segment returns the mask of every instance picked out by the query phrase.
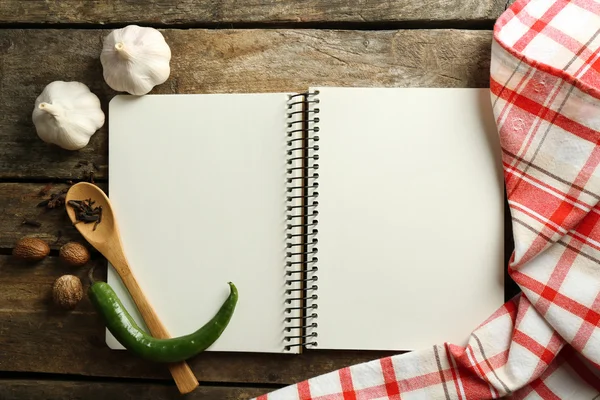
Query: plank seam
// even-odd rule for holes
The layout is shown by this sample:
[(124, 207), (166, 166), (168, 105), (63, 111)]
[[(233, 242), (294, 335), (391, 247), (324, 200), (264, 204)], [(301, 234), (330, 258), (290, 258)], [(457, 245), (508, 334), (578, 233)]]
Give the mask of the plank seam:
[(492, 30), (496, 19), (482, 19), (480, 20), (450, 20), (434, 21), (430, 20), (408, 21), (379, 21), (358, 22), (336, 21), (292, 22), (229, 22), (183, 23), (179, 24), (173, 23), (147, 23), (134, 21), (104, 24), (100, 23), (12, 23), (0, 22), (0, 29), (79, 29), (83, 30), (88, 29), (92, 30), (99, 29), (116, 29), (132, 24), (136, 24), (159, 29), (183, 30), (194, 29), (221, 30), (244, 29), (250, 30), (259, 29), (290, 29), (355, 30), (373, 31), (384, 30), (423, 30), (446, 29), (475, 30)]
[[(80, 179), (65, 177), (46, 177), (38, 176), (16, 177), (7, 177), (5, 178), (0, 176), (0, 184), (41, 184), (52, 183), (57, 185), (62, 184), (66, 184), (70, 182), (76, 183), (81, 182), (90, 182), (85, 179)], [(94, 177), (94, 183), (107, 183), (108, 179), (105, 177)]]
[[(38, 380), (62, 382), (110, 383), (144, 384), (142, 385), (154, 384), (168, 386), (174, 386), (174, 384), (167, 376), (165, 379), (149, 378), (119, 378), (113, 377), (91, 376), (72, 374), (48, 373), (36, 372), (8, 371), (0, 372), (0, 381), (15, 380)], [(200, 381), (200, 385), (204, 387), (224, 387), (253, 388), (276, 389), (286, 386), (284, 384), (280, 384), (265, 382), (237, 382), (205, 381)]]

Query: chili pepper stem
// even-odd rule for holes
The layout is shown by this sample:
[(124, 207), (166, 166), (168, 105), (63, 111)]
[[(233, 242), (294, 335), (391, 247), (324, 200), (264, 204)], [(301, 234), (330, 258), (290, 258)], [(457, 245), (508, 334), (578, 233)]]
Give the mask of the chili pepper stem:
[(93, 276), (95, 269), (95, 265), (93, 265), (90, 269), (88, 273), (88, 277), (90, 281), (91, 285), (92, 285), (97, 282), (96, 281), (93, 277)]

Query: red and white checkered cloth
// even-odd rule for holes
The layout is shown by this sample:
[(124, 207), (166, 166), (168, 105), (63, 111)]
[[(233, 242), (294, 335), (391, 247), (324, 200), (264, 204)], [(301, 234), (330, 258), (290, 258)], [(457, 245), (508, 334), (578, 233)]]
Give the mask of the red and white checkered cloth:
[(515, 249), (508, 266), (510, 275), (522, 289), (522, 293), (504, 305), (473, 331), (466, 347), (447, 344), (344, 368), (261, 396), (257, 400), (444, 399), (490, 399), (508, 396), (515, 399), (600, 399), (600, 162), (600, 2), (593, 0), (518, 0), (496, 21), (492, 50), (490, 92), (501, 143), (507, 195), (511, 211)]

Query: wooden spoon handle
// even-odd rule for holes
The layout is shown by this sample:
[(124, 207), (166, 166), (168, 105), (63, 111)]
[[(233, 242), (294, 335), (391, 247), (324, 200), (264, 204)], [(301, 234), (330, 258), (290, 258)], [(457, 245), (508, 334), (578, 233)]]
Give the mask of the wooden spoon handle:
[[(109, 260), (118, 272), (122, 280), (129, 292), (152, 335), (158, 338), (169, 338), (170, 334), (160, 321), (156, 313), (146, 298), (137, 281), (131, 272), (124, 257), (114, 257), (117, 259)], [(169, 364), (169, 369), (174, 380), (181, 394), (189, 393), (194, 390), (199, 384), (189, 365), (184, 361), (181, 362)]]

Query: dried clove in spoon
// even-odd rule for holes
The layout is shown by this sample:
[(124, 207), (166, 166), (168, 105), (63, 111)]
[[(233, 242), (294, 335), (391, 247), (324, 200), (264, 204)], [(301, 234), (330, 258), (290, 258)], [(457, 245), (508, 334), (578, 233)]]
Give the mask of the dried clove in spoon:
[(98, 206), (94, 207), (95, 202), (90, 199), (84, 200), (69, 200), (67, 204), (72, 207), (75, 211), (75, 216), (77, 221), (75, 224), (80, 222), (89, 223), (94, 222), (93, 230), (96, 230), (97, 225), (101, 222), (102, 218), (102, 206)]

